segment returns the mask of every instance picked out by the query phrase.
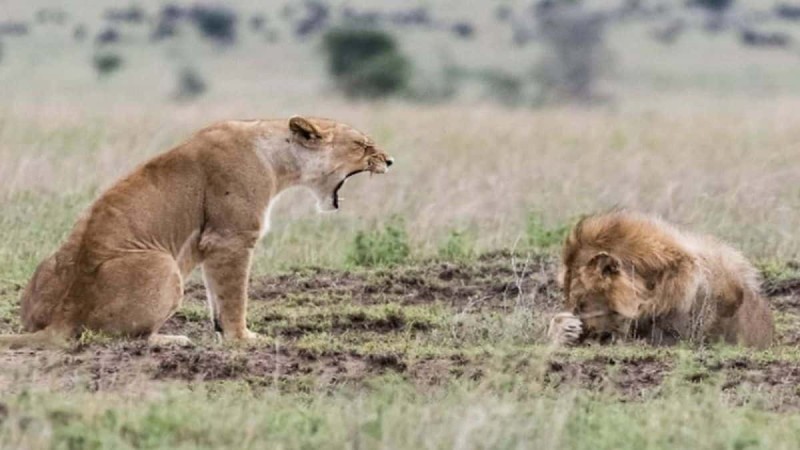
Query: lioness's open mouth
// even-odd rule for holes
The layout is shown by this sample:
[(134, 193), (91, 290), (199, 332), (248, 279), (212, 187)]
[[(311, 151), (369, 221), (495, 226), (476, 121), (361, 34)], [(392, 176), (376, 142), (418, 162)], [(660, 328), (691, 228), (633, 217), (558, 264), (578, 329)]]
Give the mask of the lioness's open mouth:
[(362, 172), (366, 172), (366, 169), (357, 170), (352, 172), (348, 174), (338, 183), (334, 189), (332, 196), (332, 204), (335, 209), (339, 209), (339, 198), (338, 193), (339, 191), (345, 183), (348, 178)]

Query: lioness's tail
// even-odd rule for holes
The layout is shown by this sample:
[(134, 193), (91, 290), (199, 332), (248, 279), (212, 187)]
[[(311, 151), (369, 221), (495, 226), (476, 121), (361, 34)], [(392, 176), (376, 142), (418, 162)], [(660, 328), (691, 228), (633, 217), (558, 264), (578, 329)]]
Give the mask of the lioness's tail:
[(0, 335), (0, 350), (5, 349), (34, 348), (62, 348), (67, 346), (67, 337), (65, 334), (46, 328), (37, 332), (12, 335)]

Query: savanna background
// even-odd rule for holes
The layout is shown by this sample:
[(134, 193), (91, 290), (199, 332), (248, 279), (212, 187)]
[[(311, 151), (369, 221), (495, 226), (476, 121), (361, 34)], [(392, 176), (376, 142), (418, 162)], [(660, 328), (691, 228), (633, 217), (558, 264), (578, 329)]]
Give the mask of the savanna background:
[[(283, 196), (273, 213), (273, 229), (258, 247), (251, 286), (250, 326), (268, 339), (248, 348), (216, 343), (198, 278), (188, 280), (184, 306), (166, 326), (168, 332), (187, 333), (197, 344), (192, 348), (149, 349), (143, 342), (115, 340), (88, 332), (68, 351), (5, 351), (0, 357), (0, 448), (712, 448), (716, 449), (797, 448), (800, 436), (800, 277), (800, 2), (763, 0), (310, 1), (81, 1), (7, 0), (0, 3), (0, 332), (18, 332), (18, 295), (39, 261), (57, 247), (79, 214), (97, 194), (142, 161), (181, 142), (195, 130), (217, 120), (312, 115), (339, 119), (367, 132), (397, 159), (388, 176), (356, 176), (343, 190), (343, 209), (334, 214), (317, 215), (311, 195), (298, 190)], [(546, 346), (545, 325), (562, 300), (555, 279), (561, 238), (580, 215), (616, 207), (641, 209), (702, 232), (714, 233), (742, 250), (761, 268), (780, 331), (776, 347), (759, 352), (724, 346), (653, 348), (635, 343), (555, 351)]]

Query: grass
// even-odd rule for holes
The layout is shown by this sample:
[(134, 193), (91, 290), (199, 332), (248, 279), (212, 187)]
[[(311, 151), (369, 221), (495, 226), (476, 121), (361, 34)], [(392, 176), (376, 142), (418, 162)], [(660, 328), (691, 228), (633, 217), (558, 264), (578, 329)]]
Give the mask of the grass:
[(749, 406), (730, 409), (721, 395), (712, 389), (670, 388), (670, 395), (645, 402), (620, 403), (601, 393), (581, 391), (562, 396), (540, 391), (536, 385), (516, 386), (498, 390), (479, 383), (459, 383), (422, 393), (393, 376), (378, 380), (362, 391), (344, 390), (333, 395), (256, 392), (241, 384), (218, 384), (194, 390), (174, 389), (142, 399), (92, 394), (77, 394), (69, 399), (54, 399), (43, 393), (25, 393), (8, 398), (4, 404), (14, 415), (0, 426), (0, 442), (7, 448), (43, 448), (52, 444), (56, 448), (262, 448), (265, 441), (273, 448), (540, 448), (567, 449), (752, 448), (795, 449), (800, 421), (798, 416), (766, 413)]

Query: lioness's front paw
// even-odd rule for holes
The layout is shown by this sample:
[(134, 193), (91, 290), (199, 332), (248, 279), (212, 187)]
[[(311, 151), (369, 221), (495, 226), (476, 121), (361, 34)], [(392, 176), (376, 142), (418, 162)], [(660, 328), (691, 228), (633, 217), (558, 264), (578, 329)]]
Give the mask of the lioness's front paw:
[(573, 345), (577, 343), (581, 336), (583, 329), (581, 320), (573, 314), (568, 312), (557, 313), (551, 320), (548, 331), (548, 336), (552, 344), (559, 346), (569, 345)]
[(246, 329), (243, 330), (235, 333), (223, 333), (222, 337), (224, 341), (233, 342), (254, 342), (265, 338), (261, 335)]

